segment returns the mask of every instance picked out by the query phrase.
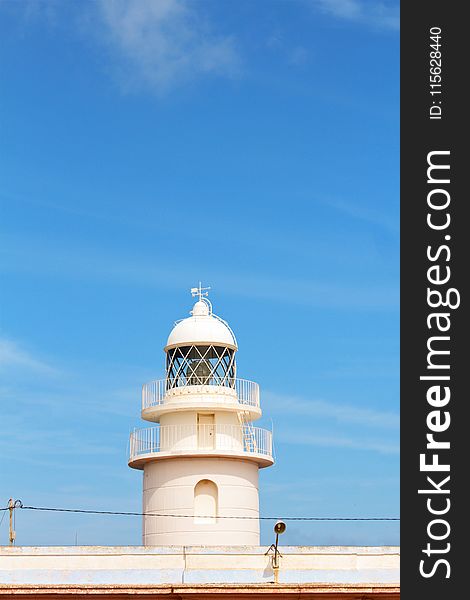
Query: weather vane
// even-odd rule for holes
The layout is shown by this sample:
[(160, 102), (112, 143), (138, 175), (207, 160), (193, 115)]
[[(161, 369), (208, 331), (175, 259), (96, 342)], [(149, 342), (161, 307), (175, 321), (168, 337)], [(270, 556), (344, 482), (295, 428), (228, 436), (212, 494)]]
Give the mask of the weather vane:
[(207, 297), (209, 293), (210, 287), (202, 287), (202, 285), (200, 281), (199, 283), (199, 287), (195, 287), (190, 289), (192, 297), (199, 296), (199, 297), (200, 302), (203, 298), (203, 297)]

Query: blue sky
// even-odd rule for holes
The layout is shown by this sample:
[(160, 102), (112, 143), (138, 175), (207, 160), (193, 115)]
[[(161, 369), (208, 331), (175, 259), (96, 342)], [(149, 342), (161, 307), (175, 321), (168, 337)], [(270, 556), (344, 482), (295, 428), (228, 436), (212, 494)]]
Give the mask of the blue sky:
[[(398, 516), (399, 375), (398, 18), (397, 3), (354, 0), (229, 1), (45, 2), (0, 2), (2, 51), (1, 280), (0, 390), (3, 396), (0, 441), (0, 501), (18, 497), (24, 504), (140, 511), (141, 475), (127, 467), (126, 446), (129, 430), (144, 423), (139, 420), (140, 384), (163, 375), (163, 345), (175, 319), (186, 317), (191, 307), (189, 288), (201, 281), (210, 287), (215, 311), (229, 321), (239, 340), (239, 376), (260, 382), (264, 415), (260, 425), (274, 426), (277, 464), (260, 472), (261, 514), (271, 516)], [(140, 544), (141, 525), (138, 517), (100, 517), (20, 511), (16, 518), (19, 544)], [(282, 542), (293, 544), (398, 544), (397, 523), (290, 523)], [(262, 543), (271, 544), (271, 524), (262, 524)], [(0, 529), (0, 543), (7, 543), (6, 519)]]

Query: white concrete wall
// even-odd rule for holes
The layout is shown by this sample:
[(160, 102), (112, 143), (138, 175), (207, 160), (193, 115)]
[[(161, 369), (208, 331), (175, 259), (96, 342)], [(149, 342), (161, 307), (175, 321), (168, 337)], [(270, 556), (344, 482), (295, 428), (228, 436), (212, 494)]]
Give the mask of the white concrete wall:
[[(75, 547), (0, 547), (0, 584), (109, 584), (138, 584), (265, 583), (273, 581), (273, 572), (270, 557), (265, 555), (267, 547), (214, 547), (210, 548), (192, 547)], [(399, 547), (281, 547), (279, 583), (300, 584), (304, 583), (369, 584), (399, 584)]]
[(167, 391), (165, 397), (165, 403), (180, 403), (184, 401), (190, 404), (194, 404), (196, 407), (208, 397), (212, 397), (213, 401), (223, 403), (232, 403), (237, 401), (237, 394), (236, 390), (228, 387), (211, 385), (201, 385), (199, 386), (192, 386), (176, 387)]
[(237, 412), (224, 411), (218, 410), (205, 409), (200, 411), (181, 411), (168, 413), (161, 416), (160, 424), (161, 426), (170, 425), (184, 425), (197, 426), (197, 417), (198, 413), (209, 414), (214, 414), (215, 418), (215, 425), (228, 425), (239, 426), (240, 424)]
[(212, 440), (215, 449), (219, 448), (232, 451), (243, 451), (242, 429), (236, 412), (218, 411), (209, 411), (184, 411), (165, 414), (161, 416), (160, 423), (161, 428), (160, 433), (161, 450), (166, 452), (171, 451), (186, 451), (200, 449), (200, 437), (208, 439), (208, 426), (203, 425), (198, 432), (198, 414), (214, 414), (214, 436)]
[(197, 411), (183, 411), (179, 412), (175, 412), (169, 413), (162, 415), (160, 422), (161, 426), (171, 425), (175, 426), (180, 425), (196, 426), (197, 422)]
[[(162, 459), (147, 463), (144, 467), (143, 490), (143, 511), (168, 514), (192, 515), (188, 517), (158, 517), (148, 516), (143, 518), (143, 544), (160, 546), (165, 545), (259, 545), (259, 522), (258, 465), (250, 461), (231, 459), (190, 457)], [(194, 489), (197, 483), (204, 478), (214, 482), (218, 489), (218, 515), (215, 523), (206, 523), (194, 518)], [(226, 516), (252, 517), (248, 519), (227, 519)]]

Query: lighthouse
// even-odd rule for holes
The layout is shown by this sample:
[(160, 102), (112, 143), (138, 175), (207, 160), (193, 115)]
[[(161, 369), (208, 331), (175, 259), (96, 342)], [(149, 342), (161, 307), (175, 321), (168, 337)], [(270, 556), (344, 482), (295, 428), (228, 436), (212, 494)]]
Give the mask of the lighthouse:
[(166, 378), (144, 384), (142, 392), (142, 419), (157, 424), (131, 433), (129, 466), (143, 471), (143, 544), (155, 546), (176, 545), (259, 545), (259, 469), (273, 464), (272, 432), (252, 425), (261, 415), (259, 387), (255, 382), (238, 378), (236, 359), (238, 344), (234, 333), (226, 321), (214, 314), (207, 289), (200, 286), (190, 290), (196, 301), (188, 317), (177, 322), (171, 331), (164, 349), (166, 356)]

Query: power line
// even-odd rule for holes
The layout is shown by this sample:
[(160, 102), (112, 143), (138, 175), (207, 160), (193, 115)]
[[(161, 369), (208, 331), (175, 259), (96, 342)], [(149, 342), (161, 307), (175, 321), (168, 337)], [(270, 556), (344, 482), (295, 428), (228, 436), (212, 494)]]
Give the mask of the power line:
[[(27, 510), (74, 513), (107, 515), (130, 516), (148, 516), (163, 517), (186, 518), (194, 518), (194, 514), (170, 514), (151, 512), (114, 511), (106, 510), (94, 510), (71, 508), (41, 507), (35, 506), (25, 506), (19, 501), (16, 502), (20, 502), (16, 508)], [(400, 521), (399, 517), (282, 517), (283, 521)], [(243, 516), (218, 516), (217, 519), (241, 519), (245, 520), (256, 519), (262, 520), (277, 521), (280, 517), (259, 516)], [(8, 507), (0, 509), (8, 511)]]

